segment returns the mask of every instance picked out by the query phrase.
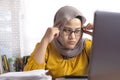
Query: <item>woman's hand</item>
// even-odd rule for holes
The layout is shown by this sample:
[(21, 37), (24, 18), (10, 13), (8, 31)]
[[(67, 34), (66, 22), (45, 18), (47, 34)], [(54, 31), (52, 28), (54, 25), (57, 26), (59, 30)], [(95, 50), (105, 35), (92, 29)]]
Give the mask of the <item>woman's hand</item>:
[(57, 27), (49, 27), (46, 32), (43, 38), (44, 41), (45, 39), (46, 43), (50, 43), (53, 39), (58, 37), (59, 35), (59, 28)]
[(88, 22), (87, 26), (85, 26), (82, 28), (83, 32), (92, 36), (93, 34), (94, 33), (90, 30), (93, 30), (93, 24), (89, 23)]

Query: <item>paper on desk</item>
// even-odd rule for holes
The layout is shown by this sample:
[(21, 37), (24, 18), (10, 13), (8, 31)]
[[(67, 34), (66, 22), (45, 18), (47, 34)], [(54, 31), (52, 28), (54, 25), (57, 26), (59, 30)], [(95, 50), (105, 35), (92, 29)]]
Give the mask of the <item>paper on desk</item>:
[(51, 76), (49, 76), (45, 74), (47, 71), (48, 70), (32, 70), (34, 71), (30, 71), (18, 72), (11, 72), (5, 73), (0, 75), (0, 80), (52, 80)]

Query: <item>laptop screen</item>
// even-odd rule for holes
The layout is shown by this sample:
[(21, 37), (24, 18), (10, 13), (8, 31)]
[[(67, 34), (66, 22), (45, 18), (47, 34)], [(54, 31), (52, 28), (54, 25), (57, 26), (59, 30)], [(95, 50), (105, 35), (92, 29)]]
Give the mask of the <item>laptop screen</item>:
[(91, 50), (90, 65), (89, 69), (88, 78), (90, 80), (119, 80), (120, 78), (120, 13), (114, 12), (98, 11), (96, 11), (94, 17), (94, 24), (93, 35), (92, 52)]

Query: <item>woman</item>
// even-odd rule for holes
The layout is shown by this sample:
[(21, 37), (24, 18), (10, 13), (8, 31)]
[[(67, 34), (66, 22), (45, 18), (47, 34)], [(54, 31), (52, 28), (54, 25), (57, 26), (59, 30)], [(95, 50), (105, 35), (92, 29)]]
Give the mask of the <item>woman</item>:
[(74, 76), (87, 75), (88, 69), (89, 58), (91, 45), (91, 40), (82, 38), (83, 32), (90, 34), (92, 34), (88, 31), (86, 30), (92, 29), (92, 25), (90, 24), (89, 24), (85, 27), (82, 25), (84, 24), (86, 20), (84, 16), (82, 15), (80, 11), (79, 11), (75, 8), (71, 6), (65, 6), (61, 8), (60, 8), (55, 15), (54, 19), (54, 23), (53, 27), (49, 27), (46, 32), (40, 43), (37, 43), (35, 50), (34, 50), (29, 59), (27, 64), (24, 69), (26, 72), (27, 70), (42, 69), (49, 70), (48, 74), (50, 74), (53, 78), (57, 78), (59, 77), (72, 75)]

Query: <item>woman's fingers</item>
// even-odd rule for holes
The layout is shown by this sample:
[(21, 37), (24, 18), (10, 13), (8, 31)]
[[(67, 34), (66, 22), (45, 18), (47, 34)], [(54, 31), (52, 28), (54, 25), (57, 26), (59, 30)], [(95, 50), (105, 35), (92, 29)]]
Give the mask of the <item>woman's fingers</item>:
[(89, 23), (88, 22), (87, 26), (85, 26), (84, 25), (83, 30), (92, 30), (93, 28), (93, 24)]
[(93, 24), (89, 23), (87, 25), (82, 28), (83, 32), (87, 34), (92, 35), (94, 33), (90, 30), (93, 30)]

